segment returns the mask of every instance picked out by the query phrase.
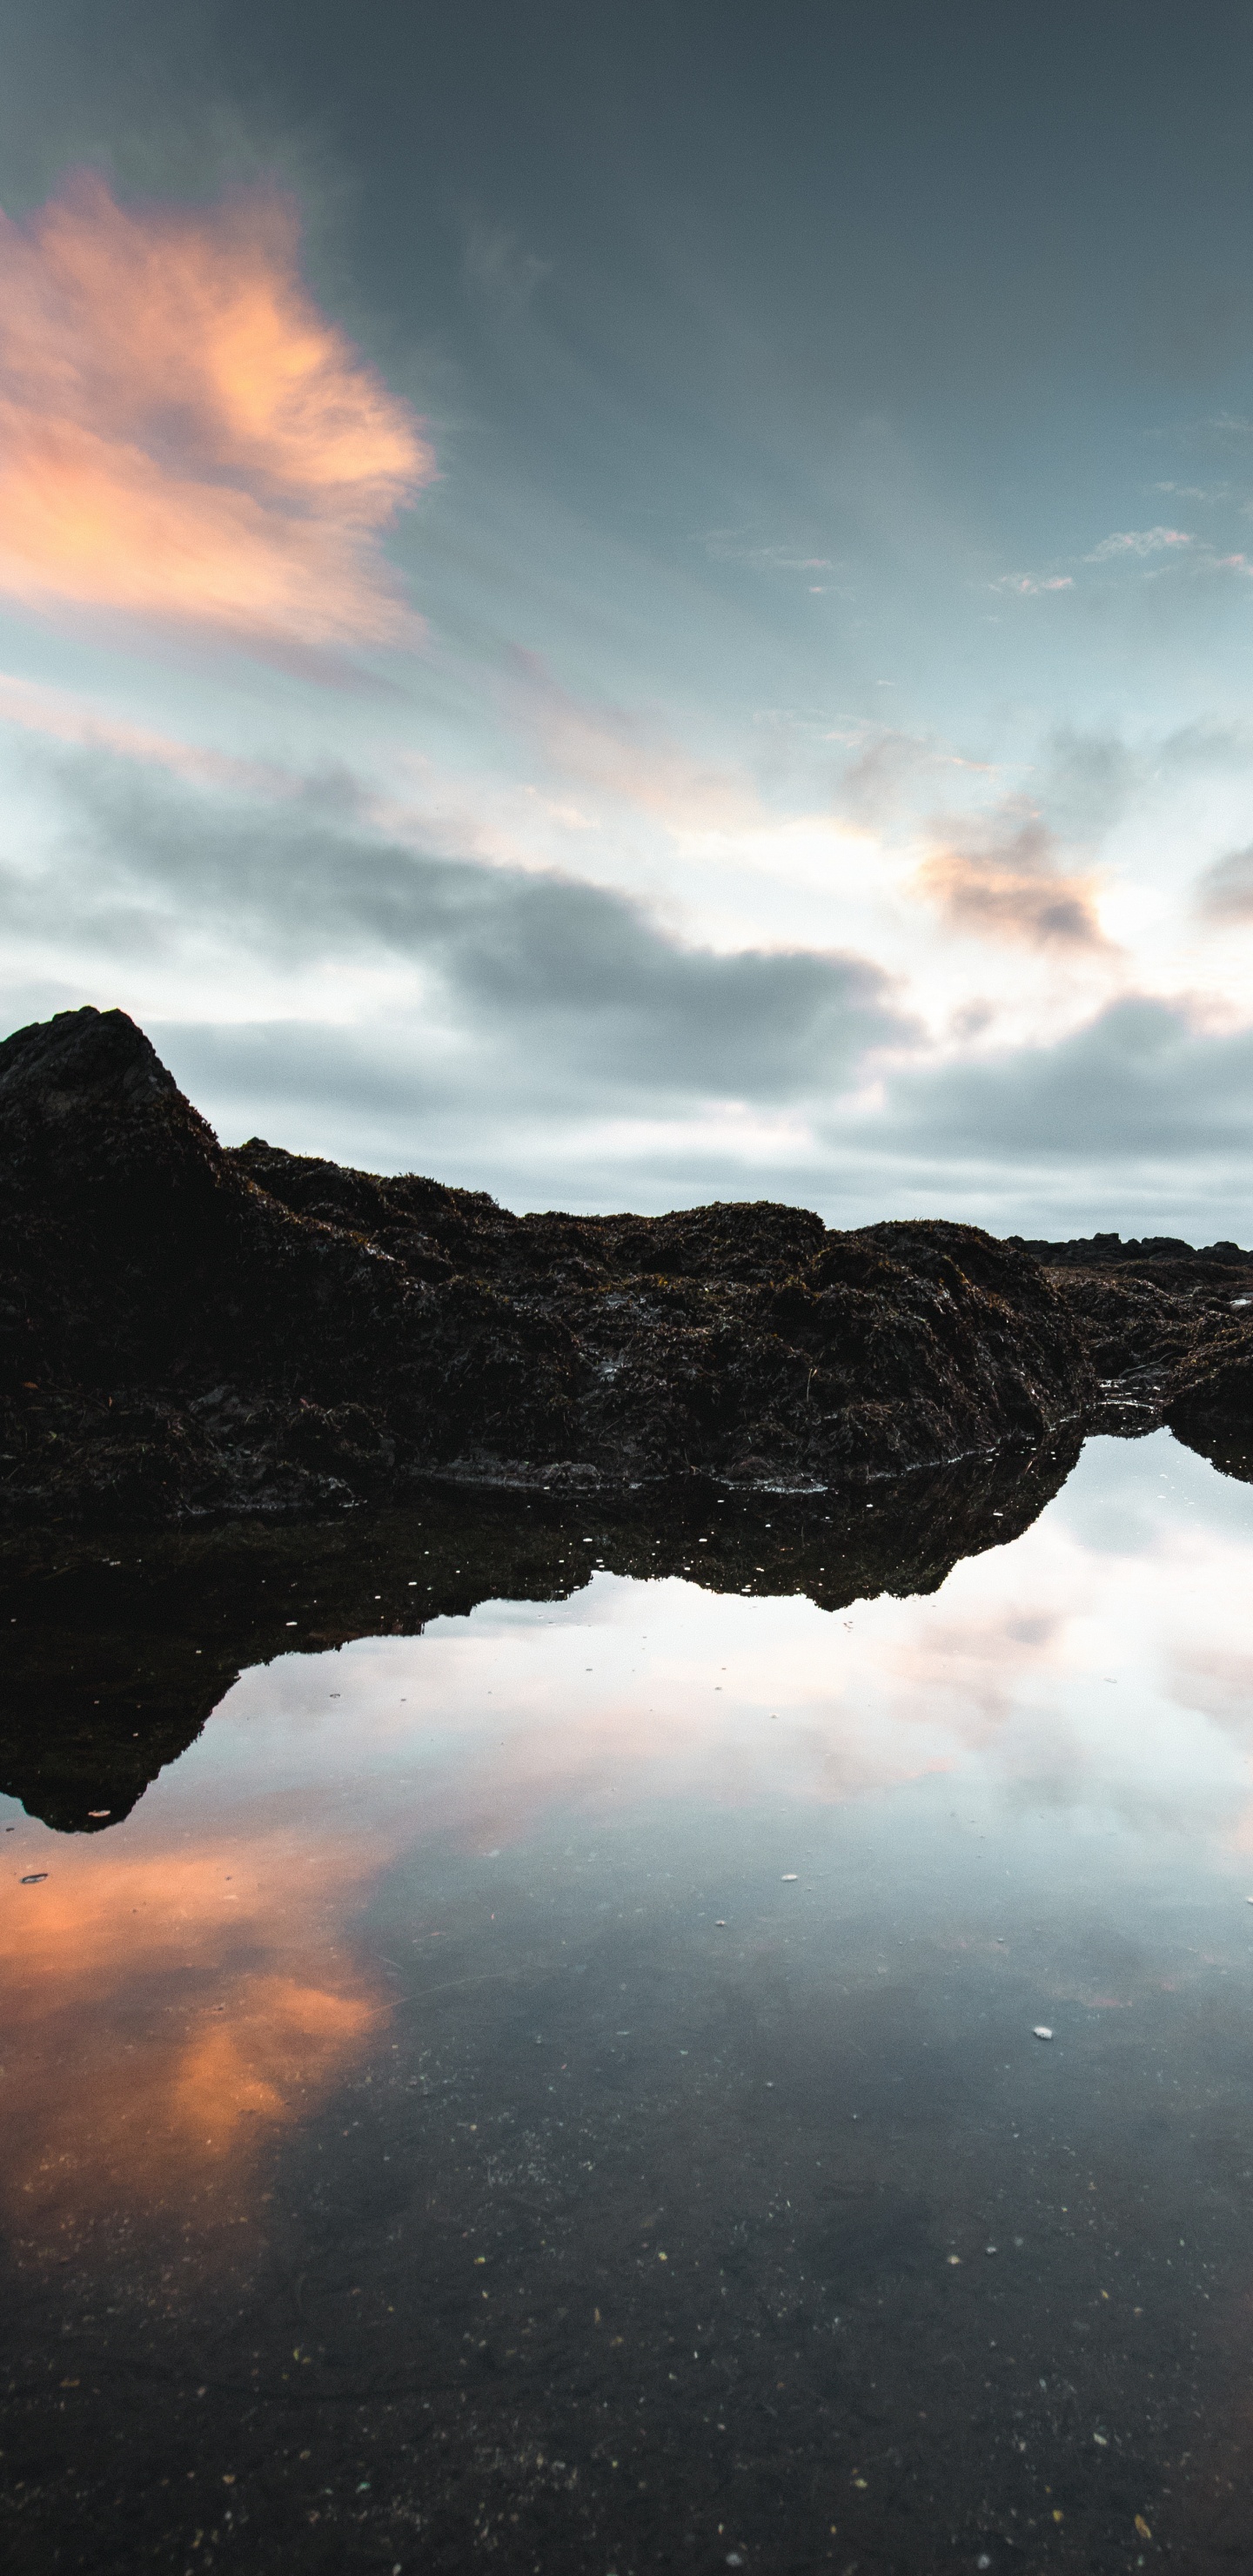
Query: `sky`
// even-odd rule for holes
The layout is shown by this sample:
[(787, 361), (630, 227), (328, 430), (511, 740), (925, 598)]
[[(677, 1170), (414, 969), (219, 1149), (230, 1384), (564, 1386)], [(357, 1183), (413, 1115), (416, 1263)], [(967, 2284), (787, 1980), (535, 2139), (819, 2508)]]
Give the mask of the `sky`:
[(1058, 0), (1048, 9), (794, 0), (339, 6), (310, 0), (0, 0), (0, 1016), (5, 1030), (85, 1002), (131, 1011), (219, 1132), (490, 1190), (508, 1206), (651, 1210), (743, 1196), (806, 1203), (835, 1225), (939, 1214), (1036, 1236), (1111, 1228), (1253, 1242), (1253, 208), (1247, 137), (1253, 15), (1213, 0)]

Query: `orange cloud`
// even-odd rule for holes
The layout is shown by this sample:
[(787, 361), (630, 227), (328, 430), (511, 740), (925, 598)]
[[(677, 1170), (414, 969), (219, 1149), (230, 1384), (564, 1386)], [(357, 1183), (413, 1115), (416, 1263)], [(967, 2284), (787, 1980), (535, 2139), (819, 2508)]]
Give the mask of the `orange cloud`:
[(952, 929), (960, 933), (1042, 949), (1108, 950), (1109, 944), (1099, 922), (1093, 878), (1061, 865), (1055, 838), (1037, 816), (1004, 809), (992, 818), (950, 824), (913, 879), (915, 893), (938, 907)]
[(256, 644), (327, 647), (391, 641), (413, 627), (378, 544), (380, 531), (434, 472), (434, 457), (411, 414), (318, 310), (299, 279), (296, 211), (287, 198), (254, 191), (208, 213), (118, 207), (101, 181), (83, 176), (23, 228), (0, 216), (0, 590), (34, 606), (69, 604), (230, 631)]

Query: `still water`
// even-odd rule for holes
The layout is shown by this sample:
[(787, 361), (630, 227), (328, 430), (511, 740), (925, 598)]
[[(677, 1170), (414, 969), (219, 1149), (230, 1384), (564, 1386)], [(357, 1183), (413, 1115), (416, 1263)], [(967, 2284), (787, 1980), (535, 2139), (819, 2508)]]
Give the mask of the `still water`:
[[(488, 1535), (432, 1500), (360, 1555), (357, 1619), (326, 1607), (354, 1538), (307, 1598), (291, 1554), (252, 1563), (270, 1645), (232, 1681), (226, 1577), (81, 1551), (39, 1629), (28, 1583), (10, 1630), (38, 1629), (21, 1703), (32, 1736), (74, 1683), (57, 1786), (1, 1800), (3, 2481), (9, 2564), (33, 2570), (444, 2571), (859, 2570), (1228, 2569), (1253, 2563), (1253, 1772), (1253, 1494), (1162, 1434), (1134, 1443), (1094, 1439), (1034, 1520), (985, 1492), (980, 1550), (876, 1597), (843, 1598), (832, 1521), (764, 1497), (730, 1549), (716, 1497), (690, 1514), (672, 1571), (649, 1577), (586, 1503), (525, 1544), (544, 1576), (441, 1615), (438, 1585), (510, 1557), (504, 1502)], [(151, 1785), (134, 1778), (156, 1694), (193, 1711)]]

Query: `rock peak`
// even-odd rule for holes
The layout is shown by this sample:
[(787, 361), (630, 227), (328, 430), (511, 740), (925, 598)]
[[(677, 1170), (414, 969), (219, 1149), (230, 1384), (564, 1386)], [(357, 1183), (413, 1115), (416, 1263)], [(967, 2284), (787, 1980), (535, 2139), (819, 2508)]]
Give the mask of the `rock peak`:
[(124, 1011), (116, 1008), (103, 1012), (91, 1004), (21, 1028), (0, 1043), (0, 1097), (9, 1098), (26, 1089), (43, 1093), (86, 1093), (120, 1085), (129, 1088), (142, 1084), (168, 1094), (177, 1094), (176, 1083), (144, 1033)]

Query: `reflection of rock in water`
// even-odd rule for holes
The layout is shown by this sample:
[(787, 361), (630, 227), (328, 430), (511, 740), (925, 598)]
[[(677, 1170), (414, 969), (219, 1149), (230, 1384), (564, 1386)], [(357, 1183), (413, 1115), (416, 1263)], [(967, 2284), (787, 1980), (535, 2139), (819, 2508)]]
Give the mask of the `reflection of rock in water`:
[(0, 1500), (11, 1517), (164, 1525), (212, 1512), (267, 1514), (400, 1496), (418, 1475), (597, 1492), (702, 1472), (739, 1484), (846, 1482), (932, 1466), (1010, 1442), (1029, 1452), (1092, 1402), (1093, 1376), (1066, 1300), (1033, 1258), (969, 1226), (925, 1221), (830, 1232), (813, 1212), (768, 1203), (720, 1205), (660, 1217), (515, 1215), (485, 1197), (410, 1175), (388, 1180), (254, 1142), (225, 1151), (126, 1015), (83, 1010), (19, 1032), (0, 1045), (0, 1208), (5, 1216), (0, 1294)]
[(127, 1814), (152, 1778), (187, 1747), (242, 1669), (290, 1651), (319, 1651), (360, 1636), (416, 1633), (432, 1616), (465, 1615), (485, 1599), (561, 1600), (583, 1587), (594, 1568), (637, 1578), (684, 1576), (720, 1593), (806, 1595), (828, 1610), (886, 1591), (900, 1596), (936, 1590), (957, 1561), (1020, 1535), (1064, 1482), (1080, 1451), (1077, 1431), (1026, 1459), (1012, 1452), (837, 1495), (729, 1494), (695, 1483), (614, 1502), (433, 1487), (405, 1510), (314, 1525), (251, 1525), (112, 1542), (62, 1541), (51, 1551), (10, 1538), (4, 1556), (10, 1624), (0, 1631), (0, 1787), (58, 1830), (103, 1830)]
[(1253, 1421), (1250, 1417), (1249, 1390), (1243, 1390), (1246, 1408), (1243, 1418), (1216, 1412), (1208, 1402), (1200, 1404), (1184, 1402), (1171, 1408), (1168, 1419), (1171, 1430), (1182, 1445), (1210, 1461), (1223, 1475), (1253, 1484)]

